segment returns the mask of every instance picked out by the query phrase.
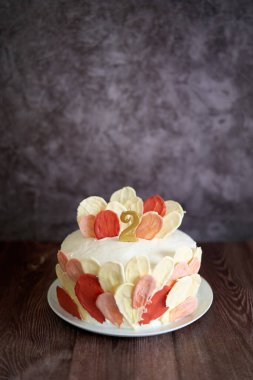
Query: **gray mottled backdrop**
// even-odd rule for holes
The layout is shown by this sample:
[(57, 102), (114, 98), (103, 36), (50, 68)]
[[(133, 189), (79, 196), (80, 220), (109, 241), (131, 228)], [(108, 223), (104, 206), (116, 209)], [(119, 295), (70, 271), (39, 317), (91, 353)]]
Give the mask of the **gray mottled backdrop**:
[(195, 1), (98, 1), (6, 0), (1, 2), (1, 45), (0, 174), (1, 178), (0, 239), (61, 239), (75, 227), (76, 207), (81, 199), (93, 193), (107, 197), (116, 189), (127, 184), (134, 186), (142, 197), (157, 193), (182, 202), (187, 212), (182, 228), (198, 240), (244, 239), (253, 237), (253, 163), (252, 159), (253, 137), (253, 4), (251, 0)]

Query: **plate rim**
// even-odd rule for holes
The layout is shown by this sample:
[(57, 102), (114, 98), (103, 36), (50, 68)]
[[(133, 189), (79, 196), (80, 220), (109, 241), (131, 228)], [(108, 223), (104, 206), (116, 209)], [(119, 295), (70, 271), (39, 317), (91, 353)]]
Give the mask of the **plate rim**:
[[(207, 313), (211, 306), (214, 298), (213, 291), (210, 285), (201, 275), (201, 282), (200, 287), (205, 288), (208, 293), (208, 296), (205, 300), (205, 305), (204, 309), (195, 316), (191, 315), (183, 318), (178, 321), (169, 323), (170, 324), (148, 327), (142, 329), (144, 330), (123, 329), (119, 329), (113, 326), (101, 326), (87, 322), (79, 320), (70, 314), (61, 307), (58, 302), (56, 295), (56, 289), (57, 285), (60, 285), (58, 279), (54, 280), (49, 287), (47, 293), (47, 301), (50, 307), (55, 314), (66, 322), (78, 328), (91, 332), (102, 335), (120, 337), (124, 338), (154, 336), (172, 332), (183, 328), (189, 325), (194, 323)], [(193, 314), (197, 312), (201, 305), (199, 305)], [(56, 303), (57, 307), (53, 304)]]

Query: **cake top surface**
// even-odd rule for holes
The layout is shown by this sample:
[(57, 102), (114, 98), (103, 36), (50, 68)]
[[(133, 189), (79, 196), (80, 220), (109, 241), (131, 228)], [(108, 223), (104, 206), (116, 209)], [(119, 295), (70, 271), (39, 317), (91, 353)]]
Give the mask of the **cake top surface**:
[(62, 244), (61, 249), (67, 256), (69, 260), (73, 258), (81, 260), (91, 258), (96, 260), (101, 264), (110, 261), (120, 262), (124, 265), (131, 259), (136, 256), (148, 256), (150, 261), (151, 265), (156, 265), (164, 256), (170, 256), (173, 258), (176, 251), (179, 247), (184, 246), (190, 248), (196, 248), (196, 242), (186, 234), (179, 230), (176, 231), (171, 235), (164, 239), (155, 239), (149, 240), (141, 239), (137, 242), (123, 242), (119, 241), (118, 237), (101, 239), (84, 239), (79, 229), (66, 237)]
[[(176, 231), (181, 224), (185, 213), (182, 207), (178, 202), (171, 200), (165, 200), (158, 194), (149, 197), (143, 201), (132, 187), (125, 187), (114, 192), (111, 196), (109, 202), (98, 196), (91, 196), (83, 200), (79, 205), (77, 212), (77, 220), (80, 231), (84, 239), (93, 239), (97, 240), (108, 239), (117, 239), (121, 242), (126, 242), (137, 243), (139, 239), (150, 241), (154, 239), (165, 239)], [(107, 240), (106, 245), (109, 245)]]

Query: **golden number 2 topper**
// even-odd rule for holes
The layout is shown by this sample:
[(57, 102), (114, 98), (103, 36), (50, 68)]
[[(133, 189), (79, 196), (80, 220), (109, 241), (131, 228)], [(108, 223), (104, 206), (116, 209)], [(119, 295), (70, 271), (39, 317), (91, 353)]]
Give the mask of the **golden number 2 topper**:
[(138, 238), (136, 236), (136, 231), (137, 227), (139, 224), (140, 219), (138, 215), (135, 211), (124, 211), (123, 213), (122, 211), (120, 218), (123, 223), (127, 223), (131, 222), (131, 223), (127, 228), (123, 230), (119, 236), (119, 240), (123, 242), (137, 242)]

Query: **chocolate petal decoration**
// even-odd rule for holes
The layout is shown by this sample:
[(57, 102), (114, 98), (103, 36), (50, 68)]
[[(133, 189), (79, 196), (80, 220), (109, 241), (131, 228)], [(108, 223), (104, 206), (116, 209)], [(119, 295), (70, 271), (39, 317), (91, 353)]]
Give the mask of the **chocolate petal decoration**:
[(105, 209), (107, 205), (107, 203), (103, 198), (96, 196), (90, 196), (82, 201), (79, 205), (77, 211), (77, 222), (79, 223), (82, 217), (86, 215), (96, 215), (101, 211)]
[(124, 269), (122, 264), (121, 263), (113, 262), (107, 262), (101, 266), (98, 276), (100, 284), (104, 291), (114, 293), (118, 286), (120, 286), (124, 281)]
[(112, 293), (104, 293), (100, 295), (99, 295), (96, 301), (96, 305), (97, 307), (108, 321), (117, 326), (118, 326), (119, 328), (123, 321), (123, 317), (119, 310), (114, 297)]
[(129, 260), (125, 267), (125, 274), (126, 282), (131, 283), (135, 285), (138, 280), (142, 276), (150, 273), (150, 264), (149, 260), (147, 256), (136, 256)]
[(143, 215), (143, 216), (139, 225), (136, 230), (136, 237), (148, 240), (152, 240), (159, 232), (162, 229), (163, 225), (163, 218), (155, 212), (148, 212)]
[(136, 284), (133, 293), (133, 297), (132, 304), (133, 308), (138, 309), (136, 308), (144, 307), (149, 300), (153, 294), (156, 288), (156, 282), (155, 278), (151, 275), (144, 275), (144, 276), (140, 278), (138, 282)]
[(156, 236), (156, 238), (158, 238), (162, 239), (170, 235), (176, 230), (177, 230), (180, 225), (181, 225), (182, 219), (182, 218), (179, 212), (175, 211), (173, 211), (165, 216), (163, 219), (163, 226)]

